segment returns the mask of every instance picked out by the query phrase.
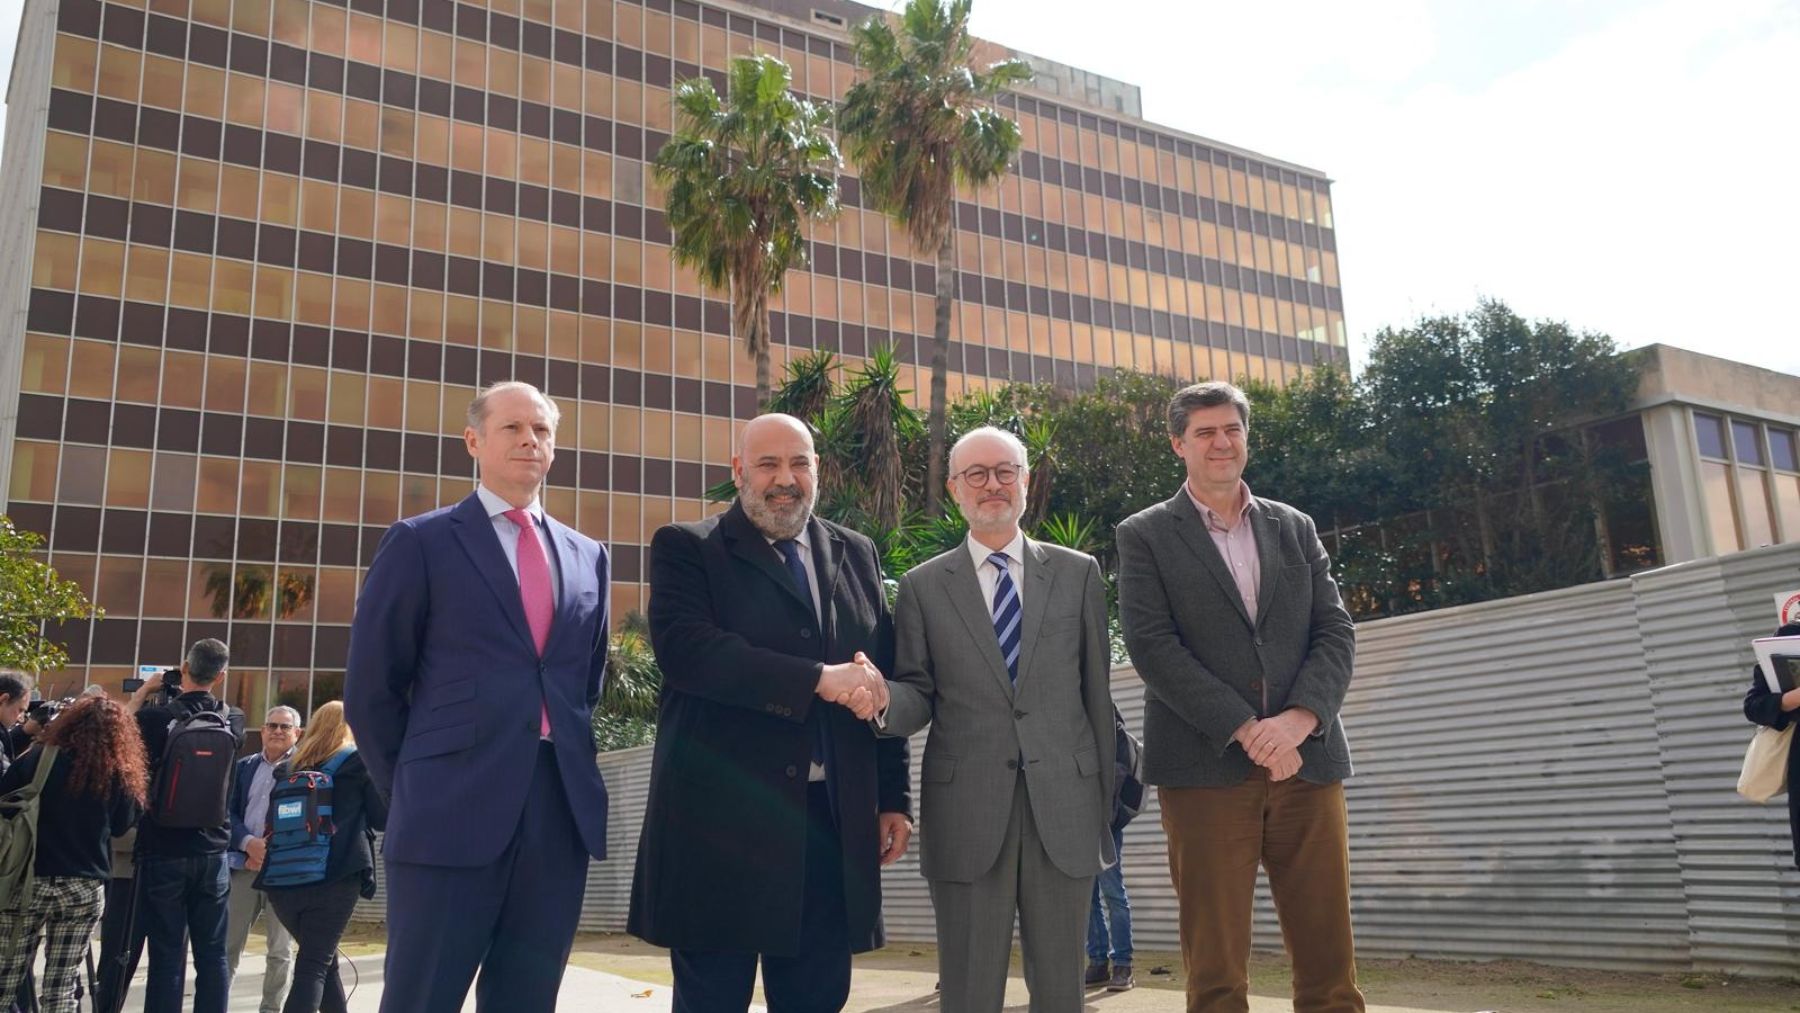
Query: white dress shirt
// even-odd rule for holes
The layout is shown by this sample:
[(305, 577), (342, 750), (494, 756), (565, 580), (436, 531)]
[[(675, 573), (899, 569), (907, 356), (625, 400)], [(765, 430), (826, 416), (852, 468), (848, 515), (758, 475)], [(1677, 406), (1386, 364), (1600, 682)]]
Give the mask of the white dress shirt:
[[(519, 527), (505, 515), (513, 506), (483, 485), (478, 485), (477, 494), (486, 510), (516, 581), (518, 577), (518, 549)], [(549, 565), (553, 594), (560, 605), (561, 583), (558, 558), (551, 545), (545, 523), (545, 516), (540, 501), (535, 498), (524, 508), (533, 520), (533, 527)]]
[[(998, 583), (998, 571), (989, 558), (994, 551), (974, 538), (972, 534), (965, 541), (970, 554), (976, 565), (976, 571), (982, 594), (983, 601), (991, 619), (993, 610), (995, 589)], [(1020, 529), (1002, 551), (1007, 557), (1007, 566), (1022, 608), (1023, 604), (1024, 571), (1023, 558), (1025, 537)]]

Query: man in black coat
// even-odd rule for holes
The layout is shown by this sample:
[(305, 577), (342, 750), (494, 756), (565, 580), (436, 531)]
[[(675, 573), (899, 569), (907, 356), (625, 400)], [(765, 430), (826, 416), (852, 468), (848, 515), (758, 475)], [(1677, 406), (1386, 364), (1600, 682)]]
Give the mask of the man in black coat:
[(879, 868), (904, 854), (911, 832), (906, 742), (877, 739), (866, 721), (886, 704), (884, 673), (892, 668), (893, 634), (877, 554), (869, 538), (815, 517), (817, 458), (806, 425), (787, 415), (764, 415), (746, 425), (733, 467), (740, 497), (729, 511), (704, 521), (664, 526), (652, 541), (649, 616), (654, 647), (664, 680), (648, 802), (633, 883), (628, 931), (672, 951), (675, 1013), (740, 1013), (748, 1007), (759, 960), (770, 1010), (833, 1013), (849, 996), (850, 955), (883, 946)]

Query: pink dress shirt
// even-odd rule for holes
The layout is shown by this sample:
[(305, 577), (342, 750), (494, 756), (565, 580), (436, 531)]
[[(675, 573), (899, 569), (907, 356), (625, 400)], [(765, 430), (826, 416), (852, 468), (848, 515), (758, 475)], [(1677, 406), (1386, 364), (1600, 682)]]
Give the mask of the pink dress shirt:
[(1261, 574), (1253, 527), (1248, 521), (1248, 513), (1252, 499), (1251, 489), (1240, 479), (1238, 504), (1229, 518), (1219, 515), (1195, 496), (1190, 485), (1184, 481), (1183, 488), (1203, 520), (1211, 537), (1233, 578), (1251, 622), (1256, 623)]

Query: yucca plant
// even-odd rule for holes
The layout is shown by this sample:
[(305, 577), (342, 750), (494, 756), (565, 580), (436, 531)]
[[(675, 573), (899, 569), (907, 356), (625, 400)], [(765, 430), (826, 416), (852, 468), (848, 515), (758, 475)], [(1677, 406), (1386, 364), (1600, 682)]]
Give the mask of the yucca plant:
[(1097, 543), (1098, 523), (1093, 519), (1070, 513), (1061, 513), (1047, 518), (1031, 529), (1034, 537), (1041, 541), (1082, 552), (1091, 554)]
[(838, 366), (837, 358), (830, 351), (816, 350), (791, 359), (787, 365), (787, 375), (780, 388), (772, 393), (767, 404), (767, 411), (788, 414), (815, 426), (836, 393), (835, 376)]

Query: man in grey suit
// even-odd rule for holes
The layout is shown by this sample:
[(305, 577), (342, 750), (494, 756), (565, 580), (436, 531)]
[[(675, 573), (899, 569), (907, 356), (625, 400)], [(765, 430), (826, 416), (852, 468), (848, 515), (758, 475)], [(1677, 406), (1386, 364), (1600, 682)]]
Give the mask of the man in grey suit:
[(1096, 873), (1116, 860), (1109, 828), (1114, 762), (1105, 595), (1098, 567), (1092, 556), (1026, 539), (1018, 525), (1027, 499), (1026, 455), (1016, 436), (985, 426), (959, 439), (950, 456), (949, 489), (971, 526), (967, 543), (911, 569), (900, 582), (896, 614), (897, 657), (885, 718), (887, 734), (905, 736), (932, 725), (923, 760), (921, 860), (936, 911), (943, 1013), (997, 1013), (1003, 1005), (1016, 911), (1033, 1012), (1078, 1013), (1083, 1003), (1082, 966), (1087, 910)]
[(1286, 504), (1254, 497), (1243, 480), (1250, 410), (1244, 394), (1229, 383), (1202, 383), (1182, 389), (1171, 400), (1168, 423), (1172, 447), (1185, 463), (1188, 478), (1171, 499), (1126, 519), (1117, 530), (1120, 606), (1127, 648), (1146, 688), (1144, 781), (1157, 786), (1179, 914), (1189, 1013), (1242, 1013), (1247, 1010), (1247, 967), (1256, 866), (1266, 868), (1292, 967), (1296, 1013), (1346, 1013), (1365, 1009), (1356, 981), (1349, 901), (1347, 822), (1342, 780), (1351, 774), (1350, 752), (1338, 713), (1351, 677), (1355, 635), (1311, 518)]

